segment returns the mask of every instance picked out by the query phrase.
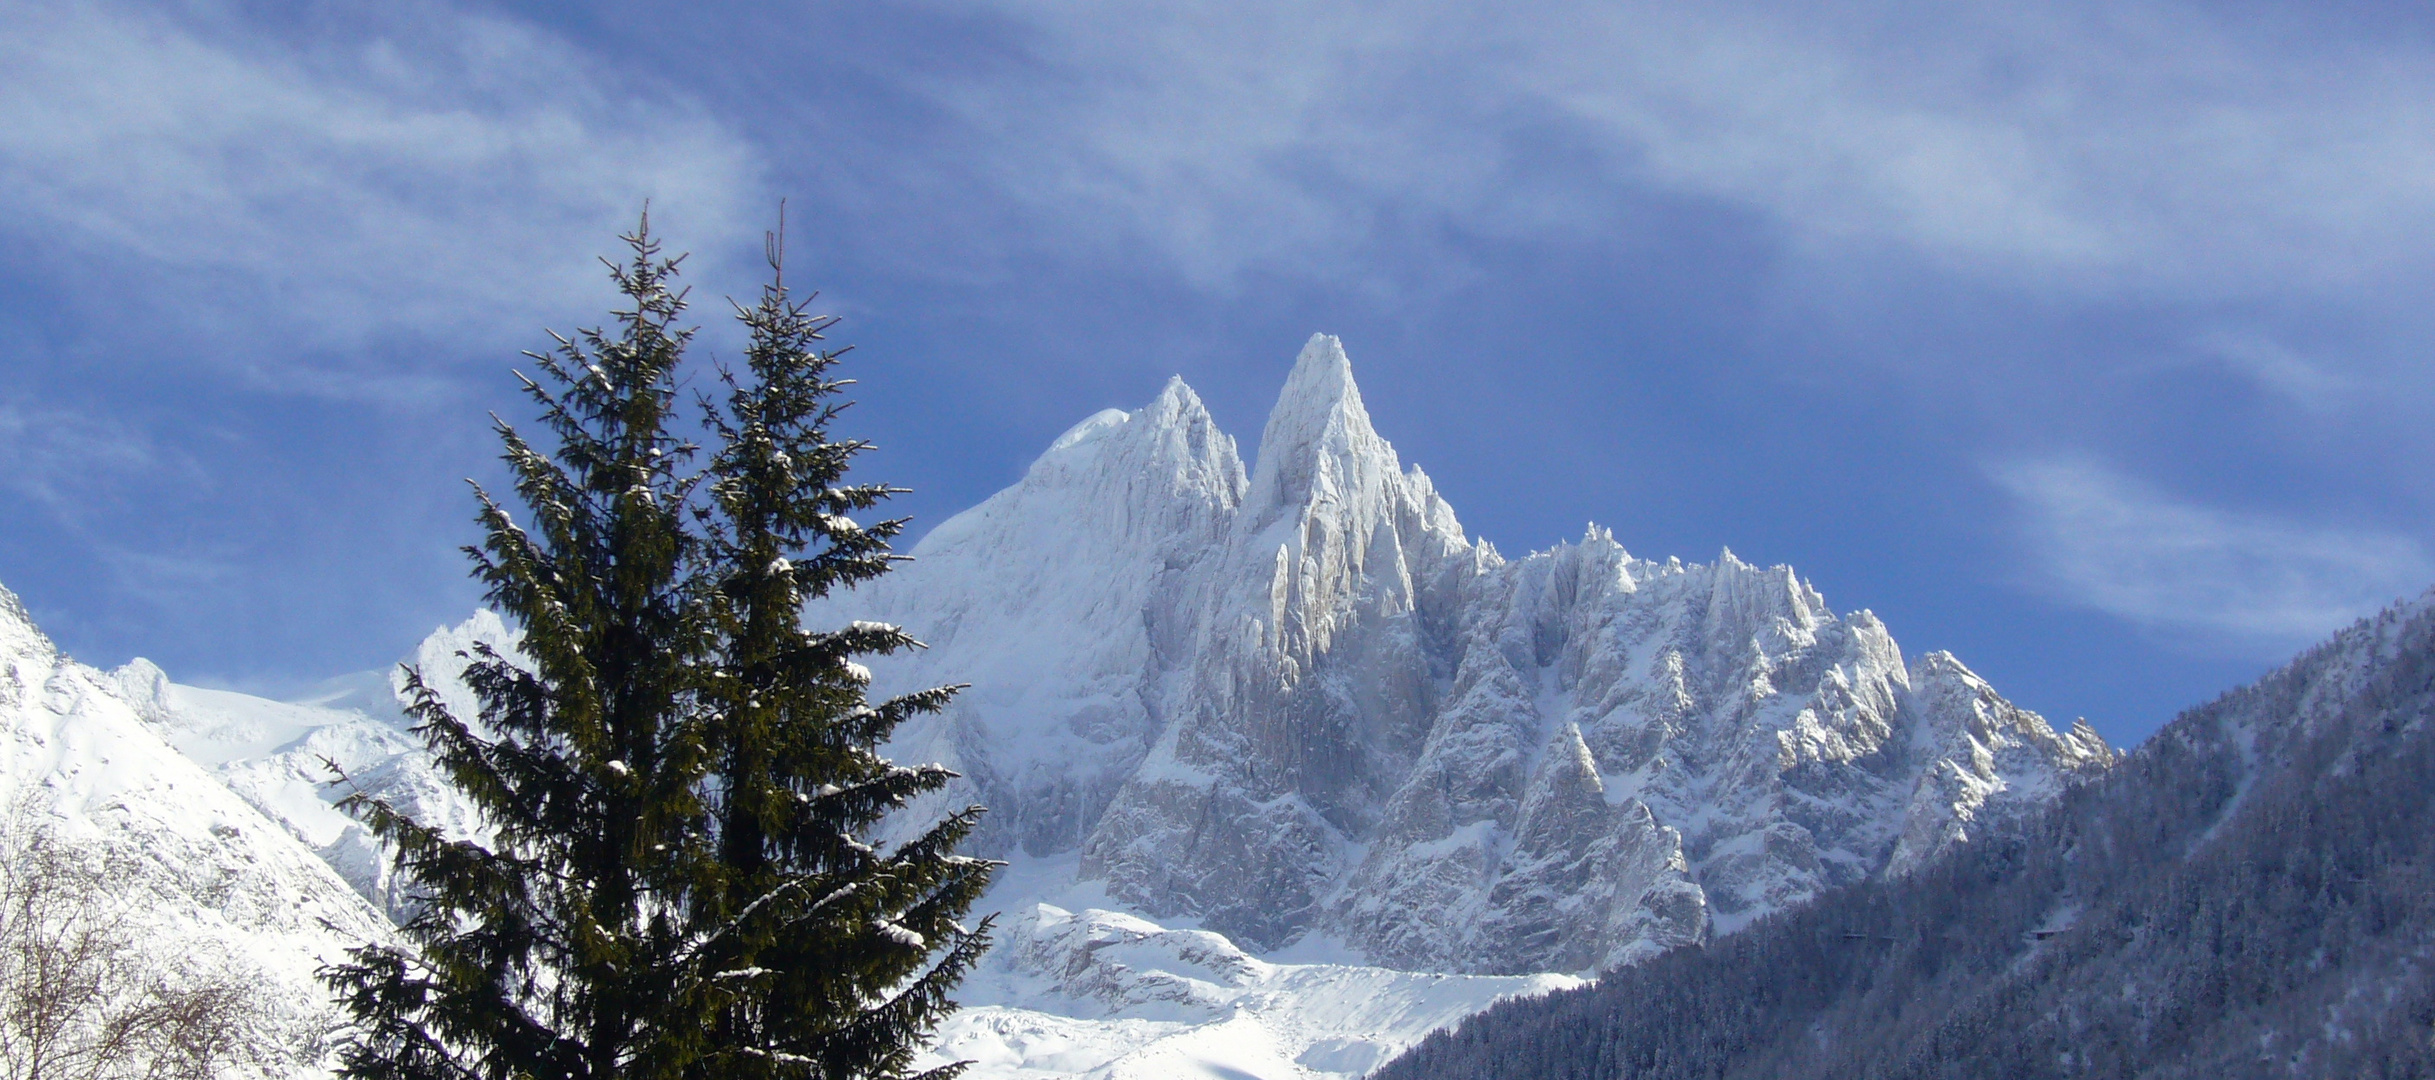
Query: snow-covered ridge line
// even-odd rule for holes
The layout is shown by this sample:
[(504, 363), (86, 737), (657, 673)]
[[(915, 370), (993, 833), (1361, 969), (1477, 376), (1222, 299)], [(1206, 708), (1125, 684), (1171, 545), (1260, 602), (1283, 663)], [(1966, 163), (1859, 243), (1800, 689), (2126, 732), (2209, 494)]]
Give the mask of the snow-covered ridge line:
[(2115, 755), (2085, 724), (2061, 731), (2007, 702), (1948, 653), (1908, 660), (1868, 611), (1839, 616), (1787, 567), (1634, 559), (1604, 530), (1510, 561), (1468, 535), (1423, 471), (1405, 465), (1370, 421), (1340, 342), (1319, 334), (1304, 348), (1269, 419), (1251, 469), (1180, 379), (1135, 413), (1101, 412), (1056, 440), (1018, 483), (932, 530), (903, 571), (810, 611), (821, 622), (870, 617), (902, 625), (934, 648), (877, 666), (881, 692), (951, 681), (973, 686), (949, 713), (904, 728), (896, 755), (949, 763), (967, 778), (939, 802), (993, 807), (981, 844), (989, 855), (1065, 859), (1121, 905), (1157, 918), (1187, 918), (1260, 951), (1318, 932), (1346, 941), (1372, 962), (1423, 971), (1592, 971), (1738, 927), (1838, 884), (1907, 868), (2109, 766)]
[[(1190, 1065), (1266, 1077), (1357, 1077), (1433, 1029), (1510, 994), (1538, 993), (1589, 973), (1736, 928), (1844, 882), (1906, 870), (2110, 766), (2115, 755), (2085, 724), (2061, 732), (2008, 702), (1948, 653), (1908, 659), (1868, 611), (1839, 616), (1787, 567), (1634, 559), (1604, 530), (1512, 560), (1465, 534), (1451, 506), (1373, 428), (1340, 344), (1320, 335), (1303, 350), (1250, 469), (1180, 378), (1139, 411), (1098, 413), (1059, 437), (1017, 484), (935, 528), (903, 571), (806, 611), (823, 624), (870, 618), (904, 626), (933, 648), (873, 666), (879, 694), (954, 681), (973, 685), (950, 711), (901, 728), (893, 757), (947, 763), (965, 778), (907, 816), (920, 821), (975, 800), (992, 807), (976, 852), (1016, 861), (983, 908), (1007, 913), (1003, 942), (960, 997), (973, 1007), (942, 1031), (941, 1054), (982, 1058), (977, 1076), (1173, 1076)], [(470, 834), (479, 822), (439, 779), (378, 683), (295, 705), (177, 685), (146, 662), (105, 674), (65, 660), (0, 589), (0, 709), (12, 741), (0, 787), (51, 792), (58, 819), (144, 851), (160, 865), (164, 942), (260, 951), (299, 1018), (320, 1006), (311, 968), (343, 947), (386, 935), (394, 885), (370, 837), (335, 809), (322, 758), (424, 818)], [(458, 655), (477, 641), (512, 650), (512, 631), (486, 612), (428, 638), (413, 661), (458, 715), (474, 715)]]
[(0, 828), (15, 847), (38, 834), (108, 866), (114, 897), (128, 903), (130, 932), (140, 955), (184, 970), (218, 972), (251, 988), (262, 1022), (244, 1032), (238, 1051), (248, 1075), (290, 1077), (320, 1072), (335, 1011), (314, 974), (322, 964), (343, 959), (344, 950), (390, 936), (389, 922), (276, 820), (230, 790), (214, 772), (165, 740), (152, 700), (128, 690), (159, 675), (148, 663), (107, 674), (69, 660), (35, 627), (16, 598), (0, 587)]
[[(109, 674), (115, 689), (155, 732), (337, 872), (357, 893), (395, 918), (405, 912), (387, 855), (369, 830), (333, 805), (351, 791), (369, 792), (456, 836), (480, 834), (476, 810), (448, 784), (431, 760), (401, 707), (403, 672), (365, 672), (334, 681), (306, 702), (278, 702), (240, 693), (176, 684), (157, 666), (139, 658)], [(410, 660), (457, 715), (472, 717), (479, 713), (460, 676), (477, 641), (512, 652), (515, 636), (493, 612), (481, 610), (460, 625), (435, 629)]]

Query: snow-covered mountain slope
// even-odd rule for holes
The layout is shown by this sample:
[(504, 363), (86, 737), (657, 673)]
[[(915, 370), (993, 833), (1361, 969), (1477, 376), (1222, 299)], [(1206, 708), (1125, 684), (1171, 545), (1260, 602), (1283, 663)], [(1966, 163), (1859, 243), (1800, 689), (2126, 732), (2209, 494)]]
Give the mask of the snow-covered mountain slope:
[[(1086, 885), (1060, 897), (1077, 909), (1038, 902), (1001, 914), (997, 946), (957, 994), (968, 1006), (944, 1024), (924, 1064), (972, 1060), (972, 1080), (1003, 1080), (1079, 1076), (1105, 1080), (1166, 1080), (1173, 1077), (1256, 1077), (1277, 1080), (1351, 1080), (1366, 1074), (1436, 1030), (1503, 999), (1575, 987), (1580, 980), (1561, 975), (1483, 976), (1411, 973), (1305, 957), (1296, 962), (1271, 962), (1250, 955), (1216, 932), (1165, 927), (1133, 915), (1081, 905), (1101, 901)], [(1072, 858), (1027, 862), (995, 895), (1057, 891), (1054, 871)]]
[[(194, 969), (233, 974), (258, 990), (254, 1002), (269, 1020), (250, 1034), (257, 1044), (244, 1048), (265, 1076), (294, 1076), (316, 1071), (332, 1016), (325, 992), (313, 978), (320, 964), (341, 959), (345, 949), (388, 936), (388, 921), (307, 848), (164, 737), (124, 685), (142, 671), (106, 674), (69, 660), (34, 626), (14, 595), (0, 588), (0, 809), (13, 839), (43, 833), (109, 865), (116, 895), (129, 902), (134, 933), (144, 954)], [(264, 727), (226, 733), (229, 743), (274, 741), (282, 734)]]
[(934, 647), (875, 668), (883, 691), (956, 681), (974, 686), (949, 712), (904, 728), (893, 753), (956, 766), (967, 779), (937, 803), (991, 805), (982, 851), (1039, 858), (1079, 852), (1079, 873), (1125, 907), (1155, 918), (1187, 917), (1259, 951), (1320, 931), (1345, 940), (1371, 962), (1407, 969), (1490, 973), (1595, 970), (1740, 926), (1839, 884), (1909, 869), (1992, 821), (2016, 815), (2112, 763), (2114, 753), (2084, 724), (2063, 732), (2007, 702), (1947, 653), (1907, 660), (1868, 612), (1839, 617), (1786, 567), (1633, 559), (1604, 531), (1515, 560), (1471, 539), (1422, 471), (1406, 467), (1372, 425), (1339, 342), (1317, 335), (1300, 355), (1247, 471), (1191, 390), (1174, 381), (1144, 410), (1100, 413), (1057, 440), (1017, 485), (934, 529), (901, 572), (811, 608), (814, 621), (875, 618), (903, 625)]
[[(255, 1051), (267, 1076), (316, 1075), (333, 1015), (311, 972), (346, 948), (390, 933), (376, 906), (398, 903), (384, 861), (363, 828), (330, 806), (346, 788), (331, 781), (324, 759), (422, 816), (471, 833), (477, 825), (463, 801), (441, 783), (393, 698), (400, 680), (352, 679), (297, 703), (182, 685), (142, 659), (105, 674), (64, 659), (0, 591), (0, 699), (12, 754), (0, 763), (0, 792), (36, 792), (39, 815), (79, 840), (142, 860), (149, 891), (141, 899), (146, 946), (212, 963), (259, 965), (274, 1020)], [(1358, 1077), (1442, 1027), (1502, 999), (1577, 985), (1561, 974), (1514, 977), (1419, 974), (1333, 961), (1267, 962), (1208, 930), (1163, 927), (1121, 910), (1100, 889), (1074, 886), (1074, 841), (1062, 858), (1031, 860), (982, 906), (1001, 913), (999, 944), (957, 996), (969, 1005), (938, 1032), (930, 1063), (975, 1059), (974, 1080), (1075, 1076), (1146, 1079), (1198, 1075), (1325, 1079)], [(463, 624), (434, 631), (412, 658), (436, 692), (463, 715), (473, 715), (459, 655), (477, 641), (512, 650), (514, 634), (484, 611)], [(1242, 477), (1218, 474), (1220, 495), (1239, 493)], [(1075, 905), (1072, 911), (1036, 902), (1043, 895)]]
[[(161, 883), (146, 900), (148, 943), (263, 963), (279, 1020), (262, 1053), (270, 1075), (314, 1074), (314, 1040), (334, 1019), (310, 973), (346, 947), (386, 935), (388, 925), (369, 904), (397, 901), (377, 850), (361, 827), (330, 806), (344, 788), (330, 782), (323, 758), (424, 814), (471, 830), (471, 813), (438, 779), (394, 703), (376, 687), (341, 686), (302, 703), (180, 685), (142, 659), (106, 674), (62, 660), (0, 592), (0, 649), (13, 658), (0, 685), (45, 688), (26, 702), (0, 694), (17, 747), (65, 743), (66, 750), (10, 757), (0, 779), (17, 788), (79, 794), (42, 805), (79, 834), (147, 858)], [(1508, 977), (1417, 974), (1335, 962), (1275, 963), (1252, 957), (1215, 932), (1166, 928), (1106, 906), (1105, 893), (1075, 886), (1071, 855), (1031, 862), (982, 906), (1001, 913), (999, 944), (957, 996), (969, 1006), (940, 1029), (928, 1063), (973, 1059), (975, 1080), (1087, 1075), (1112, 1079), (1202, 1075), (1321, 1079), (1358, 1077), (1442, 1027), (1502, 999), (1578, 985), (1563, 975)], [(431, 634), (412, 659), (443, 699), (470, 716), (459, 653), (478, 641), (512, 649), (513, 636), (490, 612)], [(1047, 894), (1075, 905), (1072, 911), (1035, 902)], [(39, 707), (43, 723), (29, 723), (20, 703)]]
[(2360, 621), (2266, 677), (2182, 713), (2098, 781), (2078, 786), (2003, 842), (1976, 845), (1905, 877), (1866, 884), (1703, 950), (1688, 950), (1614, 975), (1589, 989), (1496, 1009), (1386, 1069), (1395, 1080), (1617, 1076), (2165, 1078), (2426, 1077), (2435, 1069), (2435, 714), (2435, 590)]
[[(936, 654), (954, 657), (952, 681), (972, 684), (957, 704), (956, 723), (911, 731), (895, 750), (899, 759), (953, 761), (970, 785), (932, 800), (923, 809), (961, 808), (977, 790), (992, 810), (988, 825), (997, 847), (1041, 854), (1074, 850), (1170, 723), (1171, 699), (1193, 654), (1191, 611), (1198, 609), (1199, 566), (1217, 554), (1246, 482), (1232, 440), (1220, 433), (1197, 397), (1178, 380), (1140, 413), (1103, 411), (1063, 434), (1016, 485), (931, 530), (921, 549), (929, 580), (999, 582), (1002, 589), (941, 589), (923, 595), (922, 632)], [(1020, 537), (1038, 553), (1090, 552), (1092, 556), (1007, 561), (1006, 537)]]
[[(2114, 761), (2085, 725), (2058, 733), (1940, 652), (1909, 661), (1868, 612), (1840, 616), (1785, 567), (1633, 559), (1604, 531), (1514, 560), (1471, 538), (1422, 471), (1406, 467), (1371, 424), (1340, 345), (1319, 336), (1301, 354), (1249, 470), (1189, 387), (1173, 381), (1143, 410), (1094, 415), (1058, 439), (1018, 484), (933, 529), (901, 572), (810, 608), (813, 621), (877, 618), (908, 626), (932, 648), (874, 665), (882, 692), (953, 681), (973, 684), (948, 712), (906, 726), (890, 755), (949, 763), (965, 775), (906, 819), (978, 801), (993, 809), (975, 846), (1018, 863), (983, 908), (1003, 911), (1001, 946), (971, 983), (936, 1052), (981, 1061), (975, 1076), (1352, 1076), (1490, 1001), (1570, 983), (1538, 972), (1591, 972), (1741, 926), (1841, 883), (1908, 871), (1993, 822), (2025, 813)], [(179, 685), (143, 660), (106, 674), (65, 661), (8, 597), (0, 609), (0, 713), (9, 727), (4, 793), (38, 792), (46, 819), (150, 861), (165, 943), (260, 958), (295, 1025), (319, 1023), (316, 963), (389, 931), (379, 909), (399, 904), (384, 861), (361, 826), (337, 812), (325, 760), (425, 819), (471, 834), (479, 822), (437, 776), (377, 676), (292, 704)], [(413, 660), (460, 717), (476, 713), (458, 675), (473, 642), (513, 649), (512, 631), (488, 613), (431, 635)]]
[[(387, 857), (368, 830), (333, 805), (352, 790), (366, 790), (456, 835), (474, 835), (479, 829), (476, 812), (439, 774), (401, 709), (402, 675), (366, 672), (334, 682), (302, 702), (280, 702), (240, 693), (175, 684), (156, 666), (140, 658), (110, 673), (115, 689), (156, 732), (338, 872), (361, 895), (395, 918), (403, 916), (403, 903)], [(473, 715), (469, 694), (457, 677), (466, 661), (458, 654), (477, 641), (509, 646), (513, 638), (493, 612), (481, 611), (459, 626), (439, 628), (422, 643), (413, 660), (463, 715)]]

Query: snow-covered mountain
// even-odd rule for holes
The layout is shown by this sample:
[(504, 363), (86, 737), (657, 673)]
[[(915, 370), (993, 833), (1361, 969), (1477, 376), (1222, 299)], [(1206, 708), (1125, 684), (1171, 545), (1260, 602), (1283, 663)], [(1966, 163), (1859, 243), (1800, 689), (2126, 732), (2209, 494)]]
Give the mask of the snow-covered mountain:
[(946, 762), (966, 775), (937, 805), (988, 804), (984, 852), (1035, 859), (1078, 853), (1077, 874), (1139, 914), (1194, 921), (1257, 951), (1279, 948), (1315, 931), (1392, 968), (1483, 973), (1598, 970), (1740, 926), (1839, 884), (1909, 869), (1994, 820), (2019, 815), (2111, 764), (2115, 754), (2084, 723), (2059, 733), (1940, 652), (1907, 663), (1882, 623), (1865, 611), (1841, 617), (1786, 567), (1633, 559), (1604, 530), (1515, 560), (1468, 536), (1423, 471), (1406, 467), (1372, 425), (1339, 342), (1321, 334), (1305, 347), (1268, 421), (1251, 470), (1180, 379), (1140, 411), (1098, 413), (1058, 438), (1017, 484), (933, 529), (901, 572), (812, 608), (814, 621), (874, 618), (902, 624), (933, 647), (877, 668), (879, 690), (971, 682), (952, 710), (901, 731), (896, 757)]
[[(459, 835), (475, 835), (480, 829), (476, 810), (444, 780), (400, 707), (401, 675), (365, 672), (333, 682), (301, 702), (278, 702), (240, 693), (175, 684), (152, 662), (139, 658), (111, 673), (114, 688), (153, 730), (337, 871), (358, 893), (393, 917), (402, 917), (402, 902), (386, 855), (368, 830), (333, 804), (352, 790), (367, 790), (427, 822)], [(476, 640), (509, 647), (514, 638), (494, 612), (481, 611), (458, 626), (434, 630), (411, 659), (464, 716), (476, 715), (470, 693), (458, 678), (467, 662), (463, 654)], [(343, 781), (331, 776), (331, 764), (343, 771)]]
[(1853, 889), (1718, 944), (1617, 973), (1591, 988), (1498, 1008), (1383, 1070), (1393, 1080), (1552, 1080), (1559, 1077), (1961, 1077), (2264, 1080), (2435, 1076), (2435, 687), (2435, 590), (2362, 620), (2261, 679), (2182, 713), (2096, 782), (2079, 786), (2004, 842), (1972, 846), (1914, 874)]
[[(949, 763), (965, 775), (906, 820), (977, 801), (990, 807), (979, 850), (1016, 861), (981, 908), (1002, 912), (1000, 946), (972, 977), (933, 1057), (978, 1059), (975, 1077), (1360, 1076), (1431, 1031), (1503, 998), (1554, 990), (1585, 974), (1739, 927), (1842, 883), (1905, 872), (1991, 823), (2039, 808), (2115, 759), (2085, 724), (2062, 732), (2008, 703), (1947, 653), (1908, 660), (1868, 612), (1839, 617), (1787, 568), (1633, 559), (1603, 530), (1515, 560), (1466, 535), (1449, 504), (1374, 431), (1339, 343), (1317, 336), (1299, 357), (1249, 470), (1189, 387), (1174, 380), (1143, 410), (1098, 413), (1056, 440), (1019, 483), (933, 529), (900, 572), (810, 608), (814, 622), (875, 617), (907, 626), (932, 648), (873, 665), (881, 693), (948, 681), (972, 684), (949, 712), (904, 727), (890, 755)], [(310, 973), (346, 946), (386, 937), (400, 898), (372, 838), (336, 809), (326, 761), (425, 819), (474, 834), (480, 823), (435, 773), (395, 703), (396, 680), (367, 674), (290, 704), (181, 685), (144, 660), (105, 674), (68, 661), (0, 591), (0, 792), (89, 843), (141, 857), (163, 947), (262, 964), (288, 1040), (267, 1052), (305, 1075), (330, 1016)], [(426, 640), (411, 661), (463, 717), (475, 713), (458, 676), (474, 641), (513, 649), (512, 630), (483, 612)]]
[[(331, 782), (324, 759), (425, 819), (470, 834), (480, 829), (472, 810), (440, 780), (395, 702), (396, 680), (372, 674), (344, 679), (297, 703), (177, 684), (144, 659), (106, 673), (64, 659), (5, 590), (0, 590), (0, 807), (0, 839), (19, 840), (40, 829), (106, 859), (126, 882), (141, 948), (192, 968), (232, 973), (258, 993), (264, 1017), (245, 1052), (260, 1077), (324, 1076), (336, 1015), (312, 973), (351, 946), (387, 938), (400, 901), (385, 862), (362, 827), (330, 805), (349, 788)], [(981, 906), (1003, 913), (998, 946), (958, 996), (970, 1007), (947, 1022), (926, 1061), (976, 1060), (975, 1080), (1091, 1075), (1111, 1080), (1199, 1074), (1353, 1080), (1441, 1027), (1502, 999), (1576, 985), (1564, 975), (1509, 977), (1415, 974), (1339, 962), (1344, 957), (1254, 958), (1214, 932), (1164, 927), (1119, 910), (1100, 890), (1074, 887), (1071, 859), (1030, 866)], [(474, 641), (512, 650), (514, 635), (489, 612), (432, 633), (411, 660), (462, 716), (474, 713), (459, 675)], [(1039, 904), (1041, 896), (1073, 904), (1072, 910)]]
[(107, 871), (113, 904), (124, 904), (125, 931), (147, 961), (187, 975), (206, 975), (247, 986), (261, 1019), (238, 1050), (260, 1076), (291, 1077), (317, 1069), (335, 1016), (314, 972), (353, 946), (386, 938), (390, 922), (285, 827), (233, 791), (211, 769), (173, 747), (163, 726), (125, 688), (159, 674), (147, 664), (107, 674), (69, 660), (35, 627), (14, 595), (0, 587), (0, 827), (14, 851), (38, 836)]

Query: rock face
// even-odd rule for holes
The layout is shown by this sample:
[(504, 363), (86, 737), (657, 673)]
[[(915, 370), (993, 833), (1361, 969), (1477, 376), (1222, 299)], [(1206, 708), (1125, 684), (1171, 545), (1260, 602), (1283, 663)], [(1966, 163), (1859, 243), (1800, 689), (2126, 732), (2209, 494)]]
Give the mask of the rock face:
[(1253, 470), (1180, 380), (1140, 412), (1098, 414), (1058, 439), (1018, 484), (933, 530), (898, 574), (811, 608), (811, 619), (878, 618), (903, 625), (934, 647), (876, 672), (885, 692), (948, 681), (974, 684), (951, 711), (904, 728), (893, 756), (950, 763), (967, 777), (938, 804), (986, 803), (994, 810), (980, 844), (988, 854), (1080, 854), (1079, 870), (1116, 900), (1155, 916), (1188, 916), (1257, 950), (1278, 947), (1320, 929), (1389, 967), (1486, 973), (1598, 970), (1741, 925), (1838, 884), (1910, 869), (1989, 823), (2044, 804), (2115, 757), (2085, 724), (2059, 733), (1940, 652), (1907, 663), (1883, 625), (1866, 611), (1840, 618), (1786, 567), (1757, 568), (1723, 552), (1712, 565), (1635, 559), (1595, 526), (1580, 541), (1511, 561), (1465, 535), (1450, 505), (1374, 431), (1339, 342), (1319, 335), (1304, 349), (1265, 429)]
[(1494, 1077), (1509, 1080), (1594, 1076), (1758, 1076), (1796, 1080), (1854, 1077), (2127, 1077), (2218, 1080), (2435, 1076), (2429, 1021), (2435, 1010), (2435, 784), (2435, 590), (2364, 619), (2259, 680), (2183, 712), (2096, 782), (2078, 786), (2004, 842), (1974, 845), (1908, 875), (1842, 893), (1719, 944), (1620, 972), (1590, 988), (1496, 1010), (1377, 1072), (1380, 1080)]

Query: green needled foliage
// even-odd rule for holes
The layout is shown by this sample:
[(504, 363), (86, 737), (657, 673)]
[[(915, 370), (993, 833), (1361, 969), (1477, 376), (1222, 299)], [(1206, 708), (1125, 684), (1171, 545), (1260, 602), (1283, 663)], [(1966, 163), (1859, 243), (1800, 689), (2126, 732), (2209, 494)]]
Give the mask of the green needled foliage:
[(903, 520), (853, 521), (899, 488), (843, 482), (861, 441), (832, 441), (827, 428), (848, 402), (821, 334), (834, 320), (810, 315), (784, 286), (778, 236), (769, 245), (773, 277), (756, 306), (736, 310), (751, 335), (743, 371), (720, 371), (717, 392), (694, 401), (710, 451), (677, 435), (679, 372), (692, 331), (676, 325), (686, 305), (645, 219), (612, 275), (627, 301), (613, 331), (587, 331), (534, 358), (543, 377), (524, 382), (555, 442), (545, 453), (499, 422), (525, 525), (477, 486), (484, 543), (468, 550), (493, 602), (523, 633), (512, 655), (478, 647), (466, 672), (481, 715), (460, 718), (409, 668), (410, 711), (445, 773), (482, 811), (485, 836), (455, 838), (361, 792), (341, 803), (385, 840), (421, 905), (401, 930), (409, 947), (367, 946), (323, 975), (357, 1019), (342, 1075), (386, 1079), (900, 1078), (987, 942), (988, 924), (961, 926), (996, 864), (953, 854), (981, 811), (973, 806), (884, 851), (856, 838), (954, 774), (893, 765), (875, 752), (901, 721), (946, 704), (955, 686), (870, 703), (857, 657), (919, 646), (899, 628), (861, 622), (833, 632), (802, 627), (803, 602), (887, 572)]

